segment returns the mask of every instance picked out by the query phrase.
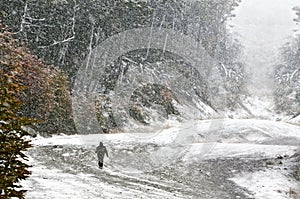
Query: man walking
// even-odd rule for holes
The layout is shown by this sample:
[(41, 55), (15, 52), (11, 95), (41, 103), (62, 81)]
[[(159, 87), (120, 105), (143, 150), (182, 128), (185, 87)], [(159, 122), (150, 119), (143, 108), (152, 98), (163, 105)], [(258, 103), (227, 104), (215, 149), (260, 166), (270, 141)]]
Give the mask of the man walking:
[(102, 144), (104, 143), (100, 142), (98, 147), (97, 147), (95, 152), (97, 153), (98, 161), (98, 165), (101, 170), (103, 167), (105, 153), (108, 158), (108, 153), (106, 147)]

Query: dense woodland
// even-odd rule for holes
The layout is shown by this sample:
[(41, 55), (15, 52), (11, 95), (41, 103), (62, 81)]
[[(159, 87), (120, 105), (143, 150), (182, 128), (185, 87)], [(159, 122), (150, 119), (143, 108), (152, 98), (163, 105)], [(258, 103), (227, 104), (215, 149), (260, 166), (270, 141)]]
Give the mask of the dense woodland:
[[(1, 13), (3, 23), (8, 26), (11, 32), (30, 49), (31, 53), (43, 61), (49, 70), (54, 67), (58, 67), (61, 72), (67, 76), (68, 84), (62, 75), (59, 81), (62, 92), (58, 91), (54, 93), (65, 97), (59, 99), (59, 96), (52, 96), (56, 101), (49, 111), (42, 111), (42, 115), (34, 114), (47, 106), (40, 107), (38, 103), (25, 105), (24, 115), (37, 116), (45, 121), (36, 126), (40, 132), (56, 133), (60, 132), (67, 133), (72, 133), (76, 131), (72, 119), (70, 100), (70, 93), (76, 77), (76, 73), (94, 47), (111, 36), (129, 29), (147, 27), (167, 28), (192, 37), (196, 42), (200, 42), (211, 56), (219, 62), (221, 78), (216, 84), (217, 91), (210, 93), (205, 89), (205, 78), (191, 77), (202, 83), (194, 94), (210, 105), (209, 99), (213, 96), (220, 94), (224, 95), (224, 106), (219, 108), (216, 102), (212, 108), (216, 109), (235, 106), (239, 101), (239, 96), (242, 91), (244, 80), (243, 64), (239, 61), (240, 45), (227, 33), (226, 26), (227, 19), (232, 17), (231, 12), (239, 3), (235, 0), (230, 1), (220, 0), (216, 1), (204, 0), (192, 2), (170, 0), (164, 1), (74, 1), (28, 1), (10, 1), (4, 4)], [(129, 54), (109, 66), (107, 70), (106, 78), (99, 83), (104, 87), (104, 91), (99, 98), (109, 103), (107, 93), (114, 88), (115, 84), (121, 73), (121, 68), (141, 63), (142, 64), (162, 62), (167, 63), (171, 62), (180, 66), (185, 63), (175, 55), (163, 55), (159, 52), (154, 50), (148, 56), (146, 60), (138, 58), (146, 50), (141, 50)], [(103, 128), (114, 128), (113, 117), (108, 105), (99, 108), (98, 118)], [(29, 100), (30, 103), (36, 103), (41, 100)], [(111, 115), (108, 119), (102, 116), (107, 114)], [(52, 77), (59, 79), (53, 72)], [(185, 72), (190, 73), (190, 66)], [(158, 56), (164, 60), (158, 60)], [(137, 111), (131, 111), (132, 114)]]

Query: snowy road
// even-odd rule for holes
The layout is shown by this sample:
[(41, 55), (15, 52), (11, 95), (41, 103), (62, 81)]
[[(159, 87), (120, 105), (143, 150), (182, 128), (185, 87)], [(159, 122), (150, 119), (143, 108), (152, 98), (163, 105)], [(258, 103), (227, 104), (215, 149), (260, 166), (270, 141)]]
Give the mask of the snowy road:
[[(300, 185), (299, 178), (299, 157), (295, 154), (299, 150), (300, 136), (300, 128), (286, 123), (257, 120), (217, 120), (213, 121), (196, 121), (180, 124), (173, 124), (152, 135), (142, 136), (144, 134), (115, 134), (103, 136), (95, 135), (59, 136), (43, 139), (38, 137), (34, 142), (35, 146), (30, 152), (33, 175), (29, 180), (23, 183), (29, 190), (26, 198), (260, 198), (265, 199), (272, 198), (299, 198)], [(105, 166), (102, 171), (97, 168), (96, 156), (94, 150), (101, 139), (107, 147), (109, 152), (109, 157), (105, 162)]]

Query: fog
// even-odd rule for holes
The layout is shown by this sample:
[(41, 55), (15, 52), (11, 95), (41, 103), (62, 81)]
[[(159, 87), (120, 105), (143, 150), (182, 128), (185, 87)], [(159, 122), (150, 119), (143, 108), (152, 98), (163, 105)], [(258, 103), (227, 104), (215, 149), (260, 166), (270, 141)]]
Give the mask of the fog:
[(273, 91), (273, 86), (274, 84), (271, 77), (274, 65), (280, 59), (279, 50), (282, 45), (287, 42), (289, 37), (296, 36), (299, 26), (292, 20), (296, 18), (296, 13), (291, 9), (295, 6), (300, 6), (300, 0), (243, 0), (238, 8), (234, 12), (235, 16), (229, 23), (231, 30), (238, 38), (244, 47), (244, 60), (246, 64), (246, 71), (249, 77), (247, 84), (247, 87), (250, 93), (254, 95), (272, 95)]

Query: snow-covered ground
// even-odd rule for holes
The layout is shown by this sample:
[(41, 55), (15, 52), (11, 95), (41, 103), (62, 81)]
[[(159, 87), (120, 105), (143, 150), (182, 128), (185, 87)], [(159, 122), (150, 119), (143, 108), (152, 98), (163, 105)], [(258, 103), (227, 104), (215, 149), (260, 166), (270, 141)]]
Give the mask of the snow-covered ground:
[[(28, 189), (27, 198), (259, 198), (263, 199), (284, 198), (299, 198), (299, 192), (300, 182), (296, 180), (294, 170), (296, 163), (292, 157), (299, 150), (300, 136), (300, 127), (282, 122), (248, 119), (250, 120), (221, 119), (217, 120), (193, 121), (182, 123), (171, 123), (150, 134), (138, 133), (124, 133), (105, 135), (78, 135), (68, 136), (64, 135), (47, 138), (37, 137), (33, 142), (35, 147), (29, 152), (33, 175), (26, 181), (22, 183)], [(99, 141), (103, 141), (109, 152), (109, 156), (105, 161), (104, 170), (97, 169), (96, 155), (94, 151)]]

